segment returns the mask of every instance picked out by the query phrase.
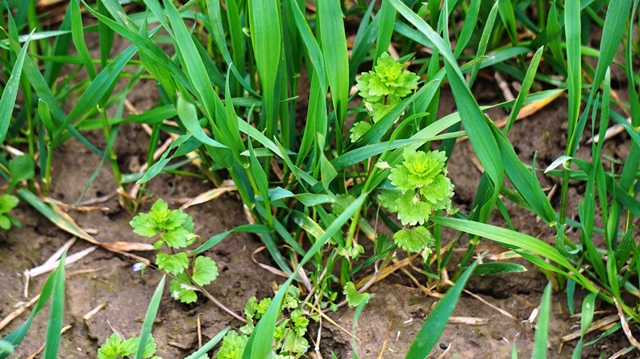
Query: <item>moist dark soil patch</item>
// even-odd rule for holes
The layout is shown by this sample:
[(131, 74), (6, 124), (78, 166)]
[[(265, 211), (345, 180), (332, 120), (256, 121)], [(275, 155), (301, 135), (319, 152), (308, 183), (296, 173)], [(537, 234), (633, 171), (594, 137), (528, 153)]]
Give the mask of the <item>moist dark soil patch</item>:
[[(95, 358), (97, 349), (115, 329), (127, 336), (138, 336), (150, 298), (161, 277), (159, 272), (147, 270), (143, 276), (131, 270), (135, 260), (99, 249), (68, 269), (64, 323), (73, 325), (62, 337), (60, 358)], [(472, 278), (466, 289), (514, 316), (514, 320), (469, 295), (463, 295), (454, 312), (454, 322), (448, 325), (434, 354), (437, 358), (448, 346), (447, 358), (509, 358), (515, 342), (520, 357), (530, 357), (534, 332), (533, 325), (525, 321), (538, 305), (546, 279), (528, 264), (529, 271), (525, 273)], [(371, 287), (372, 298), (358, 321), (355, 344), (361, 358), (403, 358), (414, 338), (437, 301), (409, 284), (407, 278), (398, 273)], [(31, 279), (28, 296), (24, 296), (23, 272), (45, 261), (71, 237), (23, 203), (13, 213), (23, 224), (23, 228), (13, 228), (0, 238), (0, 313), (3, 318), (15, 310), (15, 306), (37, 295), (46, 276)], [(283, 281), (252, 262), (251, 253), (262, 245), (257, 238), (244, 234), (233, 234), (206, 254), (219, 263), (220, 277), (206, 288), (218, 299), (237, 313), (241, 313), (250, 296), (261, 298), (273, 295), (272, 283)], [(203, 298), (193, 305), (183, 305), (171, 299), (166, 287), (153, 332), (158, 348), (157, 354), (166, 358), (182, 358), (198, 347), (197, 322), (201, 323), (203, 342), (228, 326), (235, 327), (242, 325)], [(544, 168), (561, 155), (565, 144), (566, 100), (560, 98), (530, 118), (517, 122), (508, 135), (522, 160), (529, 164), (537, 151), (537, 167)], [(52, 198), (68, 203), (76, 202), (93, 172), (100, 165), (100, 159), (73, 139), (55, 152)], [(128, 223), (133, 216), (120, 208), (116, 198), (97, 204), (108, 210), (69, 213), (81, 227), (96, 230), (95, 238), (102, 242), (125, 241), (152, 243), (150, 239), (135, 235)], [(204, 239), (247, 222), (241, 203), (234, 194), (227, 194), (210, 202), (186, 209), (195, 221), (197, 234)], [(329, 315), (338, 326), (324, 320), (321, 328), (314, 324), (310, 329), (312, 348), (308, 356), (316, 357), (312, 347), (320, 329), (320, 352), (325, 359), (333, 352), (339, 358), (351, 358), (352, 338), (340, 328), (352, 331), (353, 310), (345, 308)], [(456, 193), (455, 200), (462, 210), (469, 211), (481, 173), (473, 163), (474, 152), (468, 141), (457, 144), (448, 168)], [(162, 198), (176, 209), (186, 198), (192, 198), (212, 188), (211, 184), (198, 178), (163, 175), (151, 181), (148, 188), (155, 198)], [(573, 348), (570, 342), (559, 351), (562, 336), (578, 329), (579, 320), (569, 318), (565, 295), (559, 292), (553, 296), (548, 357), (569, 358)], [(148, 137), (138, 128), (130, 125), (121, 127), (116, 147), (121, 169), (126, 173), (145, 161)], [(528, 213), (512, 205), (507, 205), (512, 223), (519, 231), (545, 240), (553, 238), (554, 233)], [(26, 358), (44, 343), (47, 316), (46, 309), (34, 321), (29, 333), (13, 357)], [(583, 357), (608, 356), (628, 345), (624, 336), (616, 335), (583, 350)], [(108, 165), (104, 167), (85, 195), (85, 199), (97, 198), (113, 192), (116, 186)], [(140, 109), (150, 108), (157, 99), (155, 84), (148, 81), (139, 84), (129, 95), (129, 100)], [(616, 158), (625, 158), (629, 140), (622, 136), (605, 143), (605, 151)], [(443, 89), (439, 117), (455, 111), (455, 104), (448, 90)], [(28, 310), (0, 332), (3, 337), (27, 318)], [(577, 210), (579, 188), (571, 188), (569, 208)], [(104, 302), (107, 306), (86, 322), (82, 316)], [(89, 139), (104, 148), (101, 133), (89, 133)], [(89, 246), (79, 239), (69, 252), (75, 253)], [(539, 175), (542, 184), (552, 186), (557, 180)], [(501, 110), (488, 112), (494, 120), (506, 114)], [(265, 255), (257, 254), (258, 262), (271, 263)], [(505, 221), (495, 214), (493, 224), (503, 225)], [(585, 145), (578, 154), (588, 157), (589, 149)], [(465, 324), (464, 318), (477, 320), (480, 324)], [(584, 293), (576, 297), (577, 312)], [(153, 260), (154, 253), (137, 253)], [(497, 96), (488, 96), (487, 101), (497, 101)], [(592, 333), (586, 339), (590, 340), (601, 333)], [(151, 203), (146, 203), (141, 210), (148, 210)]]

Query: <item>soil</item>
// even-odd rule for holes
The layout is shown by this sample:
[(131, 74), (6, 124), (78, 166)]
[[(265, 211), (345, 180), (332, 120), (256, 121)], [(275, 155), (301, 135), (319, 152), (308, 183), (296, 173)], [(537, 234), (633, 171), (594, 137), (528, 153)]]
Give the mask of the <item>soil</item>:
[[(97, 349), (115, 329), (126, 336), (138, 335), (150, 299), (161, 277), (159, 272), (148, 270), (142, 275), (132, 270), (133, 259), (99, 249), (69, 267), (66, 290), (64, 323), (73, 325), (62, 337), (60, 358), (95, 358)], [(498, 308), (510, 313), (516, 320), (512, 319), (470, 295), (462, 295), (453, 315), (477, 321), (481, 324), (449, 323), (432, 357), (438, 357), (448, 348), (445, 358), (509, 358), (515, 344), (520, 357), (530, 357), (535, 327), (526, 320), (538, 305), (546, 282), (544, 276), (523, 261), (519, 261), (530, 269), (524, 273), (471, 278), (466, 289)], [(438, 300), (425, 295), (402, 274), (394, 274), (371, 288), (372, 297), (358, 321), (355, 344), (360, 358), (401, 358)], [(0, 315), (4, 317), (15, 310), (16, 306), (38, 294), (46, 276), (30, 279), (28, 296), (24, 295), (23, 272), (44, 262), (69, 239), (70, 235), (55, 226), (33, 209), (23, 203), (12, 213), (23, 223), (23, 228), (13, 228), (0, 237)], [(240, 315), (247, 300), (253, 296), (261, 298), (273, 295), (272, 283), (284, 281), (258, 266), (252, 259), (251, 253), (261, 245), (259, 238), (245, 234), (233, 234), (206, 253), (218, 263), (221, 276), (207, 288), (216, 298)], [(228, 326), (236, 328), (242, 325), (202, 297), (194, 305), (183, 305), (171, 299), (166, 288), (152, 333), (158, 345), (157, 354), (165, 358), (181, 358), (198, 348), (198, 320), (202, 329), (202, 341), (206, 341)], [(544, 168), (561, 155), (565, 139), (566, 99), (560, 98), (530, 118), (516, 122), (508, 135), (524, 163), (531, 162), (536, 150), (538, 168)], [(70, 204), (78, 199), (94, 170), (100, 166), (100, 159), (72, 138), (55, 153), (51, 198)], [(152, 243), (151, 239), (136, 236), (128, 223), (133, 216), (120, 207), (116, 197), (112, 197), (98, 205), (106, 209), (83, 212), (71, 210), (68, 214), (83, 228), (96, 230), (95, 238), (102, 242), (124, 241)], [(233, 192), (186, 210), (195, 220), (197, 234), (203, 239), (248, 222), (241, 203)], [(451, 157), (449, 171), (456, 190), (455, 203), (464, 211), (469, 211), (481, 173), (473, 164), (473, 151), (469, 142), (460, 142)], [(172, 208), (212, 188), (212, 184), (196, 177), (162, 175), (151, 181), (147, 190), (156, 198), (163, 198)], [(548, 357), (569, 358), (573, 349), (572, 341), (561, 347), (561, 337), (578, 329), (579, 319), (570, 318), (565, 294), (557, 293), (553, 296)], [(145, 162), (148, 137), (137, 127), (126, 125), (121, 128), (116, 147), (120, 168), (127, 174), (136, 164)], [(322, 328), (312, 325), (313, 340), (321, 329), (320, 354), (327, 359), (332, 352), (339, 358), (352, 358), (351, 336), (324, 320)], [(542, 239), (552, 239), (554, 234), (534, 217), (512, 205), (506, 205), (514, 226), (520, 231)], [(14, 357), (26, 358), (44, 344), (48, 306), (34, 321), (30, 331)], [(628, 345), (625, 337), (619, 335), (610, 337), (584, 349), (583, 357), (609, 356)], [(115, 191), (116, 186), (109, 167), (105, 165), (83, 199), (101, 198)], [(127, 97), (140, 111), (151, 107), (157, 99), (155, 84), (142, 81)], [(625, 158), (629, 145), (628, 138), (618, 137), (604, 145), (613, 157)], [(485, 96), (483, 105), (499, 101), (493, 84), (480, 81), (472, 90)], [(342, 308), (329, 316), (340, 326), (350, 332), (354, 310)], [(450, 93), (443, 89), (439, 116), (456, 110)], [(24, 321), (29, 314), (29, 309), (0, 332), (3, 337)], [(88, 138), (100, 147), (104, 147), (102, 134), (89, 131)], [(580, 188), (572, 188), (570, 208), (577, 209)], [(69, 250), (74, 254), (90, 245), (79, 239)], [(105, 307), (87, 321), (83, 319), (84, 314), (104, 303)], [(501, 109), (487, 112), (494, 120), (506, 115)], [(544, 185), (553, 186), (555, 179), (538, 175)], [(269, 258), (260, 252), (256, 257), (258, 262), (269, 263)], [(492, 220), (493, 224), (504, 225), (504, 220), (497, 215)], [(580, 311), (582, 292), (576, 298), (576, 311)], [(588, 157), (589, 149), (583, 146), (579, 155)], [(136, 254), (152, 259), (154, 254), (147, 252)], [(595, 338), (600, 332), (587, 335), (587, 341)], [(318, 357), (312, 347), (308, 357)], [(140, 210), (145, 211), (151, 206), (148, 201)]]

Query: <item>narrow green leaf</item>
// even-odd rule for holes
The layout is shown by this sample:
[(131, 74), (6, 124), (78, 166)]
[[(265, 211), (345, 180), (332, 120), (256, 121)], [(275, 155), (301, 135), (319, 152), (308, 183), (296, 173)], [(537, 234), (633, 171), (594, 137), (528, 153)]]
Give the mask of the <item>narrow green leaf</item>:
[(202, 357), (207, 355), (207, 352), (211, 351), (223, 338), (230, 329), (227, 327), (221, 331), (198, 350), (185, 358), (186, 359), (202, 359)]
[(26, 188), (21, 188), (16, 191), (21, 197), (53, 223), (60, 228), (80, 238), (86, 239), (95, 243), (95, 239), (74, 224), (70, 222), (52, 209), (45, 203), (28, 189)]
[(179, 95), (178, 98), (176, 111), (183, 125), (196, 139), (209, 146), (221, 148), (227, 148), (226, 146), (214, 140), (207, 135), (200, 126), (197, 116), (196, 107), (182, 96)]
[[(320, 40), (324, 57), (324, 61), (331, 93), (331, 98), (336, 115), (336, 123), (337, 121), (336, 133), (341, 134), (343, 130), (347, 110), (349, 90), (349, 67), (348, 54), (341, 3), (339, 0), (324, 0), (317, 3), (317, 12), (318, 26), (320, 34)], [(337, 140), (338, 153), (340, 153), (342, 148), (342, 140), (340, 135)]]
[(453, 287), (449, 289), (445, 295), (438, 303), (430, 314), (413, 341), (407, 354), (406, 358), (424, 358), (428, 356), (432, 349), (436, 344), (443, 332), (450, 316), (454, 309), (464, 287), (467, 281), (474, 271), (478, 263), (475, 260), (465, 271)]
[(526, 272), (527, 268), (519, 264), (514, 263), (502, 262), (492, 262), (490, 263), (486, 263), (478, 264), (474, 272), (474, 275), (483, 275), (505, 273), (511, 273)]
[(282, 26), (279, 1), (275, 0), (248, 0), (249, 20), (250, 24), (251, 38), (255, 59), (261, 83), (261, 88), (263, 99), (263, 106), (265, 121), (260, 122), (266, 126), (266, 136), (271, 139), (277, 131), (278, 127), (276, 112), (279, 106), (279, 98), (276, 97), (276, 82), (280, 65), (281, 53), (283, 44), (282, 39)]
[(242, 232), (258, 234), (268, 233), (271, 231), (267, 226), (258, 224), (248, 224), (239, 226), (231, 230), (223, 232), (213, 236), (206, 242), (196, 249), (190, 252), (194, 254), (202, 253), (207, 250), (213, 247), (219, 243), (231, 233)]
[(543, 359), (547, 358), (547, 344), (550, 321), (551, 287), (551, 282), (545, 288), (542, 298), (536, 326), (534, 345), (531, 357), (533, 359)]
[(568, 104), (568, 138), (566, 154), (570, 156), (574, 155), (580, 135), (576, 131), (578, 120), (580, 114), (582, 83), (581, 55), (580, 48), (581, 43), (580, 0), (567, 0), (565, 4), (565, 11), (564, 15), (565, 23), (566, 48), (567, 56), (567, 76), (569, 103)]
[(58, 267), (55, 272), (55, 279), (53, 285), (52, 298), (48, 323), (47, 327), (46, 338), (43, 357), (46, 359), (53, 359), (57, 358), (63, 324), (64, 310), (65, 286), (65, 270), (66, 250), (61, 256)]
[(20, 50), (20, 51), (11, 71), (11, 74), (2, 92), (2, 95), (0, 99), (0, 146), (4, 142), (14, 109), (15, 104), (19, 87), (20, 79), (22, 72), (23, 65), (25, 60), (26, 52), (29, 46), (28, 40)]
[(500, 16), (504, 24), (510, 39), (512, 43), (516, 46), (518, 45), (518, 35), (516, 27), (516, 22), (514, 10), (511, 0), (498, 0), (498, 8)]
[(89, 75), (90, 79), (94, 79), (97, 75), (97, 73), (84, 38), (84, 33), (85, 31), (83, 25), (81, 12), (79, 4), (79, 0), (72, 0), (68, 3), (71, 10), (71, 19), (72, 37), (75, 47), (83, 61), (84, 67)]
[(147, 310), (141, 331), (139, 339), (139, 343), (135, 355), (135, 359), (141, 359), (147, 343), (150, 337), (153, 324), (162, 298), (162, 294), (164, 289), (166, 276), (164, 274), (161, 280), (155, 290), (150, 303)]

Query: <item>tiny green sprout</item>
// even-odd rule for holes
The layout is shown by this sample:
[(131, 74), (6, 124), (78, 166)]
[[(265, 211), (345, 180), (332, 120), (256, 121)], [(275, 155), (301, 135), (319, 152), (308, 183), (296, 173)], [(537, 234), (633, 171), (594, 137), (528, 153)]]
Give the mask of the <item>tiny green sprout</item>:
[(187, 214), (181, 210), (169, 210), (167, 203), (160, 199), (152, 206), (150, 213), (142, 213), (136, 216), (130, 223), (136, 233), (143, 236), (150, 237), (154, 237), (160, 233), (163, 242), (170, 247), (177, 248), (183, 248), (189, 245), (193, 240), (194, 223), (192, 218)]
[(205, 256), (197, 256), (191, 259), (187, 251), (177, 251), (193, 244), (198, 237), (193, 233), (194, 227), (194, 221), (190, 216), (181, 210), (170, 210), (166, 202), (160, 199), (151, 207), (150, 213), (142, 213), (135, 217), (130, 223), (135, 233), (149, 237), (154, 237), (160, 235), (161, 239), (155, 242), (154, 247), (157, 251), (166, 244), (168, 253), (163, 252), (157, 253), (155, 263), (157, 267), (173, 277), (170, 283), (171, 294), (173, 298), (184, 303), (191, 303), (197, 300), (196, 291), (204, 290), (201, 288), (217, 279), (219, 273), (215, 261)]
[[(98, 359), (117, 359), (131, 357), (135, 355), (140, 341), (139, 337), (134, 337), (124, 340), (114, 333), (99, 347), (97, 355)], [(156, 351), (156, 344), (152, 336), (150, 336), (147, 341), (141, 358), (163, 359), (160, 357), (154, 355)]]
[[(419, 77), (414, 73), (403, 69), (401, 64), (396, 61), (387, 53), (383, 53), (378, 60), (376, 65), (373, 71), (365, 72), (357, 80), (357, 85), (360, 95), (363, 99), (364, 105), (367, 112), (372, 118), (374, 123), (378, 122), (383, 117), (416, 87)], [(355, 142), (371, 128), (371, 123), (364, 121), (353, 124), (350, 137), (351, 141)]]
[(21, 223), (15, 218), (8, 214), (18, 205), (19, 201), (17, 197), (7, 193), (0, 196), (0, 228), (6, 230), (10, 229), (12, 225), (16, 227), (21, 227)]
[(356, 288), (353, 282), (347, 282), (343, 289), (343, 292), (347, 300), (348, 305), (353, 308), (357, 307), (363, 303), (367, 303), (370, 298), (370, 294), (366, 293), (358, 293)]
[[(446, 175), (446, 156), (444, 152), (438, 151), (424, 152), (406, 148), (403, 153), (404, 161), (391, 169), (389, 179), (393, 187), (389, 189), (383, 189), (378, 197), (379, 203), (390, 211), (398, 213), (398, 218), (405, 227), (394, 235), (394, 240), (398, 246), (410, 253), (417, 253), (424, 250), (423, 255), (427, 256), (433, 243), (433, 239), (428, 229), (422, 225), (428, 221), (431, 214), (435, 211), (445, 209), (450, 213), (454, 186)], [(406, 226), (418, 226), (411, 228)]]

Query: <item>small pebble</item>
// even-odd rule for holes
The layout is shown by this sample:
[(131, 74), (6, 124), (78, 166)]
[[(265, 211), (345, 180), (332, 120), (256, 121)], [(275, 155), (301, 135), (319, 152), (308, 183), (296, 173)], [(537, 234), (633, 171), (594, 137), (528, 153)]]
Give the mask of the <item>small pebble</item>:
[(503, 336), (503, 333), (502, 333), (498, 331), (494, 331), (493, 333), (492, 331), (492, 337), (496, 340), (502, 340)]
[(442, 343), (439, 344), (440, 349), (444, 350), (448, 349), (448, 346), (446, 344)]

